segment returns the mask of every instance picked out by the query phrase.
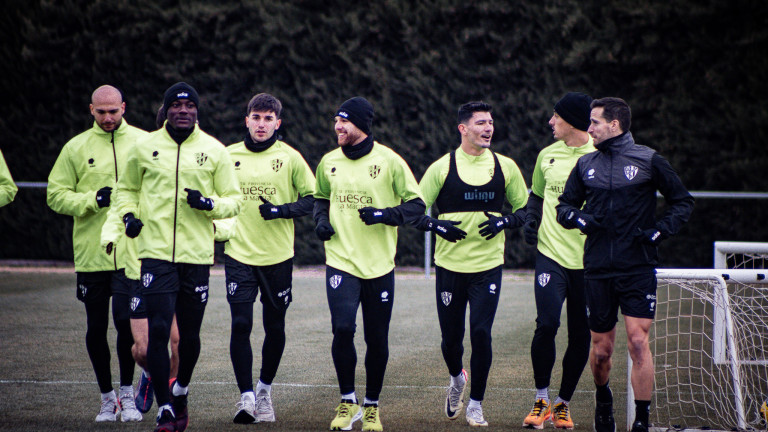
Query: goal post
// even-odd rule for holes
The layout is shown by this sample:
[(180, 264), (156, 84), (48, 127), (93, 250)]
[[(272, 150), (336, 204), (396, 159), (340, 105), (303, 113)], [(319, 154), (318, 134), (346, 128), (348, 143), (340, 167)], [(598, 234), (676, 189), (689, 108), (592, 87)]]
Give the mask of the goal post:
[[(650, 422), (654, 430), (683, 429), (736, 430), (767, 429), (759, 415), (760, 406), (768, 393), (768, 269), (657, 269), (657, 313), (649, 336), (655, 371), (655, 386), (652, 403)], [(631, 382), (628, 378), (627, 417), (627, 429), (631, 428), (634, 414), (634, 401)]]
[(768, 242), (738, 242), (718, 241), (714, 243), (714, 269), (721, 269), (728, 268), (737, 269), (764, 269), (768, 268)]

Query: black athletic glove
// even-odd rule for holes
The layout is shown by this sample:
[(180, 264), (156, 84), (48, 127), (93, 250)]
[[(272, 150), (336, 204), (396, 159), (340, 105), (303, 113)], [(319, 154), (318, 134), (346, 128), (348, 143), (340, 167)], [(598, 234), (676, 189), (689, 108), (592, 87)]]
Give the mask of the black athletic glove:
[(188, 193), (187, 197), (187, 201), (191, 208), (200, 210), (209, 211), (213, 210), (214, 206), (213, 200), (209, 198), (203, 197), (200, 191), (192, 189), (187, 188), (183, 189)]
[(123, 217), (123, 221), (126, 229), (125, 234), (130, 238), (136, 238), (140, 234), (143, 224), (141, 220), (134, 217), (133, 213), (128, 213)]
[(263, 204), (259, 206), (259, 211), (262, 217), (266, 220), (270, 220), (280, 218), (290, 218), (288, 208), (282, 205), (274, 205), (262, 196), (258, 196), (263, 203)]
[(656, 228), (650, 228), (644, 230), (637, 226), (635, 234), (635, 237), (638, 238), (641, 243), (656, 247), (664, 240), (664, 236), (662, 235), (661, 231)]
[(488, 240), (492, 239), (506, 228), (515, 228), (520, 226), (520, 222), (517, 220), (517, 216), (513, 214), (499, 217), (493, 215), (488, 212), (483, 212), (488, 219), (478, 225), (480, 235), (484, 237)]
[(426, 229), (435, 233), (447, 241), (454, 243), (465, 238), (467, 233), (455, 226), (461, 224), (461, 221), (442, 220), (433, 218), (430, 218), (426, 225)]
[(566, 217), (567, 224), (578, 229), (584, 234), (588, 235), (597, 231), (601, 228), (600, 219), (597, 218), (589, 214), (576, 210), (571, 210)]
[(538, 238), (537, 234), (538, 232), (538, 224), (536, 220), (532, 217), (526, 217), (526, 221), (523, 229), (525, 242), (530, 245), (536, 245)]
[(96, 193), (96, 199), (98, 207), (101, 208), (110, 207), (110, 201), (112, 188), (108, 186), (99, 189)]
[(386, 208), (382, 209), (378, 209), (373, 207), (365, 207), (358, 210), (360, 218), (364, 221), (366, 225), (372, 225), (380, 223), (389, 224), (391, 221), (391, 215), (390, 210)]
[(330, 240), (335, 233), (335, 231), (328, 220), (321, 220), (316, 223), (315, 232), (318, 238), (322, 241), (326, 241)]

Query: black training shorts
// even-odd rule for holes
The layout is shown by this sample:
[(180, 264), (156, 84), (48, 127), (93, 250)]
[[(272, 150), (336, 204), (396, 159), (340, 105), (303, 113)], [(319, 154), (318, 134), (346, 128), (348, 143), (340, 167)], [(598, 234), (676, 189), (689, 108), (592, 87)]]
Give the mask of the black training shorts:
[(587, 311), (590, 330), (599, 333), (608, 332), (614, 328), (618, 320), (617, 314), (619, 306), (623, 315), (632, 317), (653, 319), (655, 315), (657, 282), (655, 272), (601, 279), (585, 279), (585, 286), (587, 305)]

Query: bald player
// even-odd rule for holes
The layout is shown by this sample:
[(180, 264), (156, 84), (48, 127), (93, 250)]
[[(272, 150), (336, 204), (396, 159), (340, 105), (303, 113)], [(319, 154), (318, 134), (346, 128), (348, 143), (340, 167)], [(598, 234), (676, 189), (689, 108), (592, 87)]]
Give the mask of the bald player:
[[(74, 220), (73, 235), (74, 260), (77, 277), (76, 297), (85, 305), (87, 327), (86, 336), (86, 347), (94, 370), (101, 395), (101, 406), (95, 422), (115, 422), (120, 411), (122, 421), (142, 421), (142, 415), (135, 407), (132, 383), (135, 365), (131, 352), (133, 341), (130, 325), (130, 281), (125, 277), (124, 264), (117, 259), (118, 253), (107, 255), (100, 248), (101, 231), (110, 206), (112, 189), (124, 171), (128, 155), (136, 140), (146, 135), (145, 131), (129, 125), (123, 117), (126, 105), (120, 91), (112, 86), (104, 85), (93, 91), (90, 107), (94, 122), (92, 127), (76, 136), (65, 144), (49, 175), (46, 203), (57, 213), (72, 216)], [(110, 297), (112, 297), (112, 315), (117, 334), (117, 354), (120, 372), (120, 388), (117, 395), (113, 389), (110, 365), (110, 352), (107, 336)]]

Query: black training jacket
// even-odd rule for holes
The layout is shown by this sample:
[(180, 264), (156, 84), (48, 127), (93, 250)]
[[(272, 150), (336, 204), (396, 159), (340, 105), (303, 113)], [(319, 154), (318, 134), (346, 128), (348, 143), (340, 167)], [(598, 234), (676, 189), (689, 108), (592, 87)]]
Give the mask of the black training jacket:
[[(658, 255), (656, 247), (641, 243), (637, 236), (640, 231), (655, 227), (660, 231), (663, 239), (675, 235), (689, 218), (694, 206), (694, 200), (666, 159), (647, 146), (636, 145), (630, 131), (595, 145), (598, 151), (585, 155), (578, 160), (568, 179), (556, 209), (558, 222), (567, 228), (566, 217), (572, 210), (579, 210), (596, 218), (600, 224), (598, 230), (587, 235), (584, 257), (585, 278), (602, 278), (651, 272), (658, 264)], [(656, 190), (664, 196), (668, 208), (660, 218), (656, 220)]]

